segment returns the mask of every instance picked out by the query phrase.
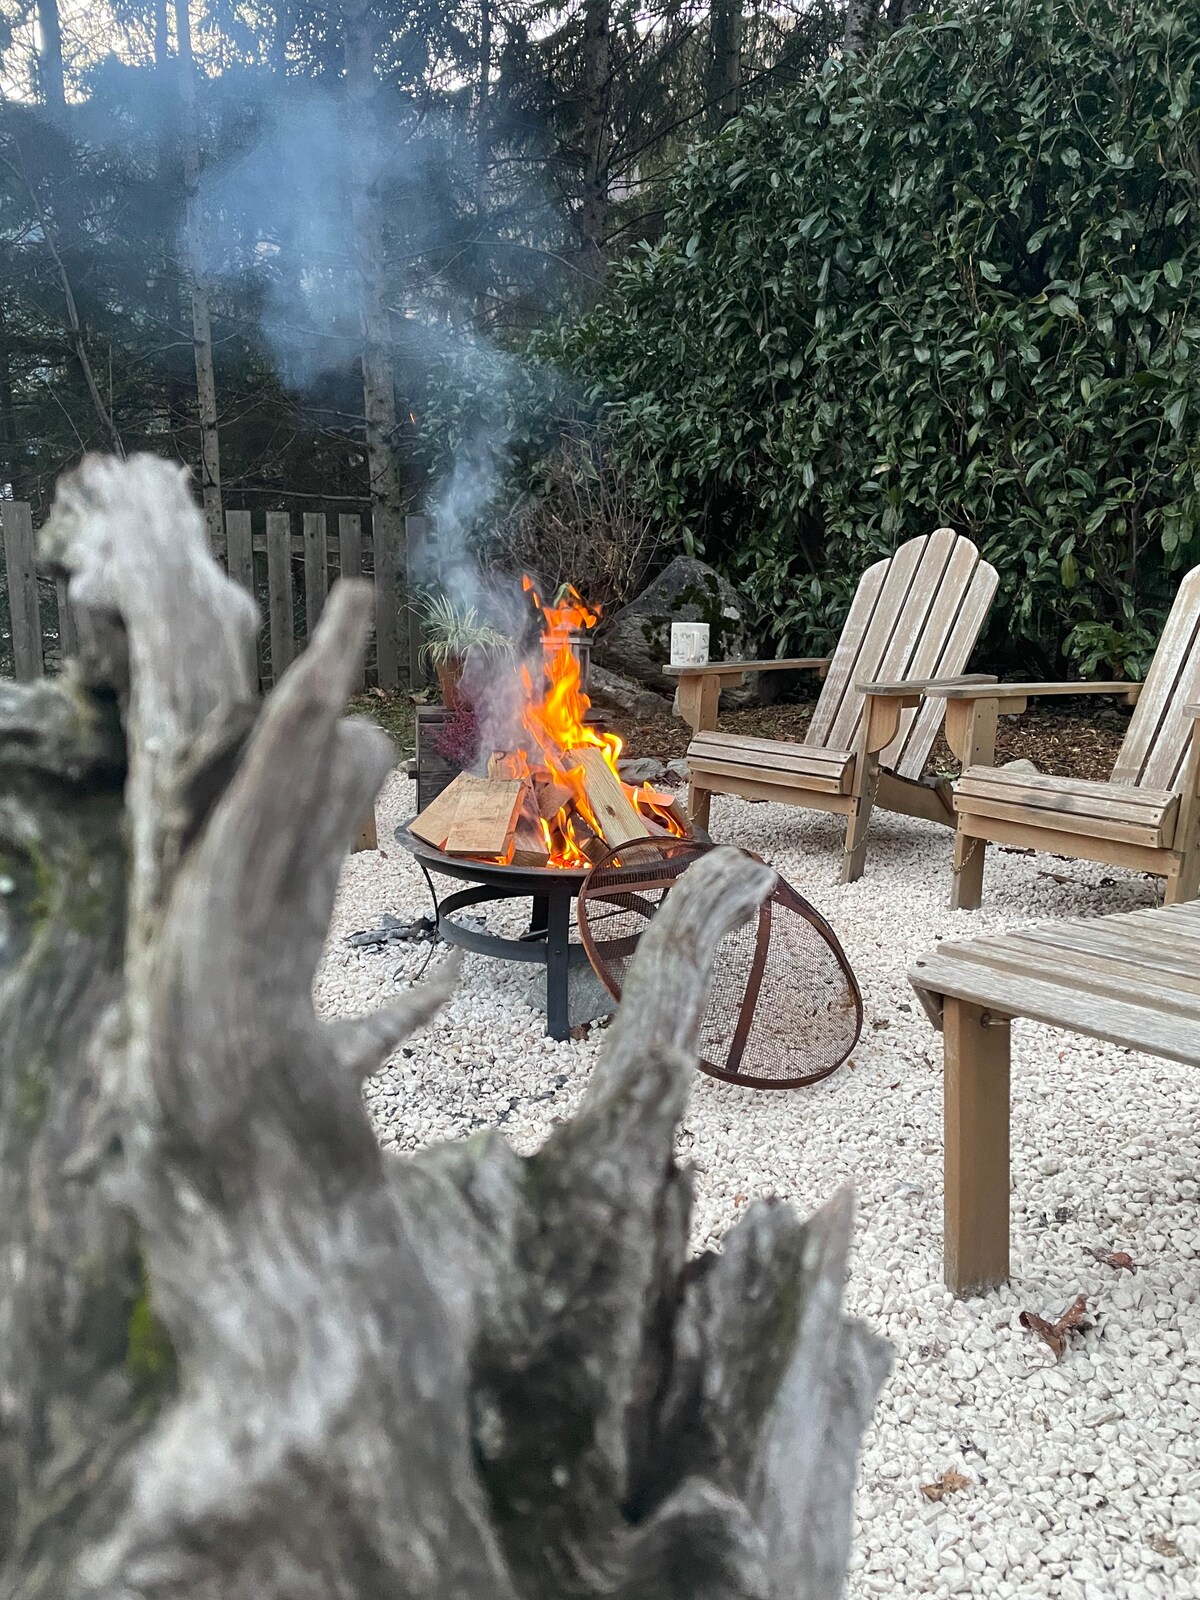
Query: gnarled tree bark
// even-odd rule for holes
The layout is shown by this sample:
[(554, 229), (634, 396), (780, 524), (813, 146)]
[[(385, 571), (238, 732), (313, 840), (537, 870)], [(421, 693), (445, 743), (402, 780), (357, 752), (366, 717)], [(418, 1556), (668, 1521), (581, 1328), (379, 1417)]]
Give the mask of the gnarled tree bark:
[(825, 1600), (842, 1586), (857, 1445), (886, 1365), (882, 1345), (839, 1310), (851, 1219), (844, 1194), (805, 1225), (781, 1204), (755, 1206), (717, 1255), (688, 1259), (689, 1177), (672, 1162), (673, 1133), (686, 1102), (713, 953), (723, 933), (759, 903), (774, 877), (734, 852), (716, 852), (685, 877), (647, 934), (581, 1112), (531, 1159), (518, 1158), (494, 1133), (401, 1161), (380, 1152), (361, 1104), (360, 1083), (448, 994), (453, 969), (361, 1021), (320, 1022), (310, 999), (345, 847), (392, 759), (383, 733), (341, 713), (371, 605), (365, 585), (338, 585), (309, 647), (265, 703), (254, 693), (252, 604), (216, 567), (181, 473), (151, 459), (90, 459), (59, 490), (43, 553), (69, 575), (82, 649), (64, 677), (0, 692), (0, 1187), (0, 1593), (22, 1600), (352, 1600), (615, 1596), (619, 1600)]

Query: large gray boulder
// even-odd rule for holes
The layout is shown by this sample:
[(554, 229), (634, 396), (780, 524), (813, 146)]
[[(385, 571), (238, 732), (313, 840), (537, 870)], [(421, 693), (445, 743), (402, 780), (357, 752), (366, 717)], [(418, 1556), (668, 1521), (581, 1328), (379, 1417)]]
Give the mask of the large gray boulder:
[[(747, 624), (748, 609), (731, 584), (707, 564), (693, 557), (679, 556), (634, 600), (614, 616), (599, 648), (604, 666), (658, 690), (673, 693), (677, 682), (663, 671), (670, 659), (670, 636), (672, 622), (708, 622), (710, 629), (710, 659), (715, 661), (754, 658), (754, 642)], [(725, 691), (725, 703), (734, 704), (753, 696), (753, 689)]]
[(668, 718), (672, 715), (672, 700), (647, 688), (636, 680), (598, 666), (592, 663), (588, 680), (588, 694), (592, 704), (600, 709), (621, 712), (644, 721)]

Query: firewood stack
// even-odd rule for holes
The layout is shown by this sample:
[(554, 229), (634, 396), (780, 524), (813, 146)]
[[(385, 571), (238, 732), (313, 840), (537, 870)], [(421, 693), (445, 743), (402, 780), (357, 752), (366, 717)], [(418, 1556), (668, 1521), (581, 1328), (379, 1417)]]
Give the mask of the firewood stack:
[(471, 857), (529, 868), (585, 866), (601, 859), (610, 849), (646, 837), (691, 836), (685, 810), (675, 796), (625, 784), (600, 746), (584, 746), (564, 753), (560, 772), (546, 765), (531, 766), (524, 752), (496, 752), (489, 758), (486, 777), (462, 773), (409, 824), (412, 835), (450, 856)]

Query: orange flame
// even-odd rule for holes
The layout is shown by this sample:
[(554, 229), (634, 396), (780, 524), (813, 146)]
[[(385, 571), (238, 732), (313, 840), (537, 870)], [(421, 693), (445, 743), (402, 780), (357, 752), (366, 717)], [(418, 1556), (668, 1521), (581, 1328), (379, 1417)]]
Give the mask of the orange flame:
[(590, 803), (583, 771), (571, 764), (571, 753), (584, 748), (600, 749), (627, 796), (647, 821), (647, 834), (654, 826), (681, 837), (685, 831), (669, 811), (671, 796), (660, 795), (645, 785), (636, 789), (620, 780), (618, 762), (623, 746), (619, 736), (594, 729), (585, 720), (592, 703), (582, 687), (580, 665), (572, 647), (572, 634), (592, 629), (599, 619), (599, 608), (587, 606), (570, 585), (550, 604), (544, 603), (527, 575), (522, 584), (543, 619), (543, 682), (537, 685), (528, 667), (520, 668), (524, 695), (523, 723), (531, 748), (507, 755), (504, 769), (516, 777), (529, 776), (535, 766), (547, 770), (554, 781), (570, 791), (573, 803), (564, 805), (551, 820), (540, 820), (550, 866), (587, 867), (590, 863), (585, 847), (594, 842), (589, 833), (604, 841), (603, 827)]

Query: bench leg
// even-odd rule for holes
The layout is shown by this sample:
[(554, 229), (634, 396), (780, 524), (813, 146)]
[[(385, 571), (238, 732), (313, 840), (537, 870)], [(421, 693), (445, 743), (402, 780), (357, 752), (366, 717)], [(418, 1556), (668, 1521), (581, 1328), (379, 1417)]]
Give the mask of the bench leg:
[(693, 781), (689, 785), (688, 800), (688, 812), (692, 825), (708, 832), (712, 791), (698, 788)]
[(944, 1057), (944, 1269), (946, 1282), (957, 1296), (981, 1293), (1005, 1282), (1009, 1272), (1009, 1143), (1010, 1025), (1007, 1019), (992, 1019), (976, 1005), (946, 996), (943, 1005)]
[(986, 840), (965, 833), (960, 820), (954, 841), (951, 909), (976, 910), (981, 905), (986, 853)]
[(353, 851), (373, 851), (378, 849), (378, 841), (374, 805), (362, 819), (358, 828), (353, 846)]

